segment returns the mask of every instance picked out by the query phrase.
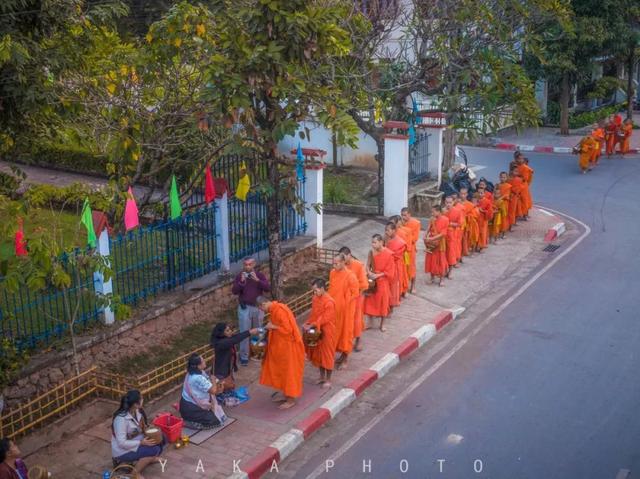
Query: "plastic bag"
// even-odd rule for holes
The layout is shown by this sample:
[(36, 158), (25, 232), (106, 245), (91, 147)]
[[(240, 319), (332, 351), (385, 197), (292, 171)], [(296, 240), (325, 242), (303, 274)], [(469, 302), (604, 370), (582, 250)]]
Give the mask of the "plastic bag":
[(235, 397), (240, 401), (239, 404), (241, 404), (249, 400), (250, 398), (248, 391), (248, 389), (245, 385), (240, 387), (236, 388), (234, 392)]

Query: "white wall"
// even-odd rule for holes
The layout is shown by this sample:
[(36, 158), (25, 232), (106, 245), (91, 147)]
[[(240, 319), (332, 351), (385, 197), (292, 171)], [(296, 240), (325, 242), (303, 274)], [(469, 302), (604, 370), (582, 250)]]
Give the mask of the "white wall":
[[(298, 131), (304, 132), (305, 127), (309, 129), (310, 135), (310, 139), (300, 139), (299, 135), (285, 137), (278, 145), (279, 151), (283, 154), (289, 155), (291, 150), (297, 148), (299, 141), (302, 148), (315, 148), (324, 150), (328, 153), (324, 158), (325, 162), (330, 165), (333, 163), (333, 148), (331, 138), (331, 132), (321, 125), (311, 121), (307, 121), (302, 123)], [(363, 132), (360, 133), (357, 148), (353, 149), (347, 146), (338, 146), (337, 153), (339, 165), (364, 167), (373, 170), (377, 170), (378, 166), (374, 156), (377, 154), (377, 147), (375, 141), (370, 136)]]

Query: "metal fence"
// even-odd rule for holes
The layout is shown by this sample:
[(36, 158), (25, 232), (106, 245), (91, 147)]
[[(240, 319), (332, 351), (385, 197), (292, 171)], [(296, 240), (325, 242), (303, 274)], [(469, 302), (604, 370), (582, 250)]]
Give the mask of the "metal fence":
[(428, 139), (430, 135), (426, 132), (422, 131), (417, 131), (415, 135), (415, 142), (410, 146), (409, 155), (409, 183), (416, 182), (429, 178), (429, 154)]
[(156, 223), (110, 239), (110, 250), (112, 261), (114, 291), (125, 304), (136, 304), (140, 301), (156, 295), (158, 292), (170, 290), (187, 282), (207, 274), (219, 268), (220, 260), (217, 255), (217, 235), (215, 217), (216, 205), (202, 207), (175, 220)]

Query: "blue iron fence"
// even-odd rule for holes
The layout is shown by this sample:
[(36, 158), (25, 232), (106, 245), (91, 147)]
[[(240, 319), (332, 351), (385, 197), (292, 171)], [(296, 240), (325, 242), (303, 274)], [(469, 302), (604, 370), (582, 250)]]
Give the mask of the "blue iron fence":
[(110, 239), (110, 248), (113, 273), (114, 291), (124, 303), (134, 304), (153, 296), (162, 291), (167, 291), (218, 269), (220, 265), (216, 247), (218, 235), (216, 231), (215, 214), (216, 206), (212, 204), (187, 214), (176, 220), (156, 223)]
[(410, 146), (409, 153), (409, 182), (411, 183), (420, 181), (429, 178), (428, 162), (430, 153), (429, 154), (428, 142), (429, 134), (422, 131), (417, 131), (415, 137), (415, 142)]
[[(40, 343), (47, 344), (54, 340), (62, 337), (68, 330), (67, 318), (68, 308), (78, 309), (74, 328), (81, 329), (99, 317), (99, 311), (95, 299), (93, 272), (79, 266), (73, 266), (71, 277), (72, 285), (68, 290), (68, 304), (66, 303), (62, 292), (52, 288), (44, 291), (34, 292), (25, 287), (15, 292), (8, 292), (4, 285), (0, 287), (0, 329), (2, 336), (13, 339), (17, 347), (22, 349), (33, 348)], [(59, 259), (66, 264), (73, 259), (65, 254)], [(79, 250), (72, 254), (79, 255)], [(76, 274), (74, 269), (79, 269)]]

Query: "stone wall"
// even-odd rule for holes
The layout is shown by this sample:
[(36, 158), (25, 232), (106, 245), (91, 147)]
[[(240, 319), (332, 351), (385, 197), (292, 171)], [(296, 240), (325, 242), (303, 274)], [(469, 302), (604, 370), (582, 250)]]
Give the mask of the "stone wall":
[[(236, 297), (231, 294), (231, 277), (200, 291), (187, 295), (176, 292), (172, 301), (160, 295), (156, 304), (162, 301), (166, 304), (149, 308), (132, 319), (110, 328), (106, 328), (91, 337), (79, 340), (78, 353), (81, 372), (94, 365), (103, 366), (116, 363), (126, 357), (141, 353), (155, 345), (162, 344), (176, 335), (184, 328), (190, 325), (211, 320), (218, 314), (237, 304)], [(45, 392), (53, 386), (74, 375), (71, 351), (67, 349), (55, 352), (51, 351), (33, 356), (14, 385), (8, 387), (3, 390), (7, 407), (10, 408), (41, 393)], [(283, 280), (299, 275), (315, 265), (316, 245), (294, 248), (283, 256)], [(268, 276), (269, 268), (263, 265), (260, 269)], [(204, 345), (209, 338), (203, 338)]]

